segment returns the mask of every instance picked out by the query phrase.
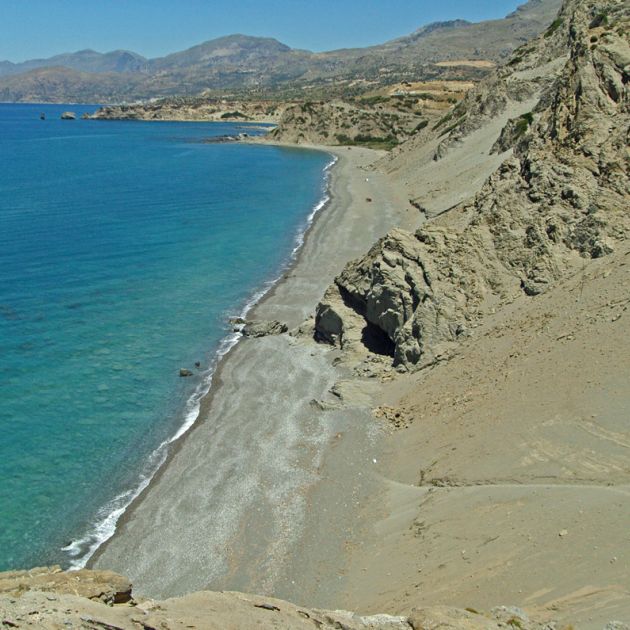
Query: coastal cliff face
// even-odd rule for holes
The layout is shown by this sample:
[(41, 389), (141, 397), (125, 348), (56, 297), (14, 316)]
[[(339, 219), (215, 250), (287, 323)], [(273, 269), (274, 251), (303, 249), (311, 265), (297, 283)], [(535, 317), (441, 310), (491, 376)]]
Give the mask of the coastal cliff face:
[[(628, 131), (630, 122), (628, 12), (624, 2), (591, 2), (567, 0), (557, 19), (541, 37), (519, 50), (508, 64), (469, 93), (449, 117), (425, 135), (422, 143), (439, 142), (432, 159), (439, 162), (449, 152), (456, 151), (463, 139), (503, 110), (509, 93), (524, 101), (542, 85), (541, 96), (532, 111), (508, 121), (493, 147), (506, 158), (470, 202), (463, 203), (413, 233), (397, 229), (385, 236), (361, 259), (349, 264), (330, 288), (316, 310), (316, 337), (343, 347), (365, 345), (366, 337), (380, 340), (381, 351), (392, 355), (395, 364), (411, 370), (440, 358), (484, 313), (511, 301), (522, 292), (530, 296), (545, 292), (559, 279), (584, 266), (588, 260), (612, 253), (619, 242), (626, 240), (630, 229), (630, 193)], [(399, 148), (405, 160), (412, 161), (419, 144), (416, 139), (411, 149)]]
[(201, 592), (160, 601), (133, 599), (130, 581), (112, 572), (83, 570), (65, 573), (57, 567), (44, 568), (0, 574), (0, 624), (6, 628), (36, 627), (41, 628), (81, 628), (119, 630), (196, 628), (208, 630), (222, 630), (251, 628), (324, 629), (365, 630), (417, 630), (440, 627), (446, 630), (497, 630), (508, 625), (526, 630), (542, 630), (553, 626), (532, 620), (520, 609), (501, 606), (487, 614), (447, 607), (413, 608), (401, 615), (378, 614), (366, 616), (344, 611), (327, 611), (300, 607), (277, 599), (231, 592)]
[(279, 126), (268, 135), (273, 141), (293, 143), (307, 143), (329, 145), (346, 145), (357, 144), (379, 148), (390, 148), (405, 140), (424, 119), (423, 116), (412, 111), (408, 112), (361, 107), (343, 102), (310, 102), (294, 105), (286, 110), (279, 121)]

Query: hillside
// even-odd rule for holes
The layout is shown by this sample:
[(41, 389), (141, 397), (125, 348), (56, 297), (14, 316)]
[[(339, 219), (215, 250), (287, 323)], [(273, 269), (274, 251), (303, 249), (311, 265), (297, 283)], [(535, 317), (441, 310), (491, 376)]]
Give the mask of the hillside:
[(626, 373), (630, 370), (630, 350), (622, 330), (628, 314), (630, 210), (630, 96), (628, 85), (630, 16), (627, 3), (566, 0), (557, 20), (538, 38), (524, 46), (440, 120), (394, 149), (378, 163), (420, 211), (417, 229), (395, 228), (342, 271), (319, 304), (315, 326), (317, 339), (342, 349), (340, 363), (363, 379), (365, 392), (380, 380), (380, 403), (373, 411), (389, 430), (378, 466), (379, 485), (374, 499), (362, 508), (360, 542), (347, 567), (348, 583), (341, 605), (368, 611), (401, 610), (419, 598), (425, 606), (447, 604), (481, 608), (498, 600), (535, 610), (564, 628), (627, 628), (630, 617), (628, 515), (629, 472), (627, 408), (630, 402)]
[(101, 102), (106, 103), (171, 96), (194, 96), (203, 93), (229, 90), (241, 94), (272, 94), (282, 97), (302, 97), (306, 89), (310, 95), (360, 93), (370, 85), (406, 80), (467, 78), (480, 79), (487, 71), (487, 67), (470, 65), (471, 61), (481, 61), (492, 64), (504, 60), (512, 50), (539, 32), (554, 19), (560, 0), (531, 0), (515, 13), (503, 19), (472, 24), (462, 21), (429, 25), (406, 37), (364, 49), (349, 49), (319, 53), (292, 49), (274, 39), (233, 35), (213, 40), (161, 58), (149, 59), (128, 51), (119, 51), (103, 54), (88, 50), (20, 63), (0, 62), (0, 101)]
[[(537, 295), (591, 259), (610, 254), (628, 235), (628, 164), (624, 160), (628, 126), (628, 91), (623, 79), (628, 60), (627, 17), (620, 2), (608, 5), (606, 22), (597, 22), (581, 4), (578, 10), (568, 3), (553, 26), (534, 43), (518, 51), (510, 62), (476, 87), (448, 115), (401, 146), (383, 164), (384, 168), (403, 177), (411, 199), (415, 185), (424, 193), (413, 201), (430, 216), (448, 213), (412, 234), (398, 230), (381, 239), (363, 259), (349, 266), (337, 279), (318, 311), (317, 330), (321, 337), (342, 345), (357, 344), (357, 317), (383, 334), (391, 348), (395, 364), (409, 369), (430, 362), (486, 312), (514, 299), (518, 294)], [(487, 155), (486, 165), (500, 164), (473, 199), (452, 208), (453, 176), (461, 166), (452, 163), (468, 146)], [(450, 194), (446, 208), (426, 195), (427, 177), (434, 187), (443, 178)], [(459, 171), (460, 185), (470, 186)]]

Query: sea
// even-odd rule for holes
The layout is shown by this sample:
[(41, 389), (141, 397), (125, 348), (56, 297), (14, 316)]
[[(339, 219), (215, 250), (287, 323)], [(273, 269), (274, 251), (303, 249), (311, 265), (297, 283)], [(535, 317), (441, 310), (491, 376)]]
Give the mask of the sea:
[[(242, 316), (280, 277), (296, 255), (307, 227), (327, 201), (327, 177), (333, 158), (324, 152), (250, 144), (207, 142), (215, 136), (265, 133), (261, 125), (222, 123), (114, 121), (80, 120), (81, 114), (95, 111), (97, 105), (0, 105), (0, 571), (57, 563), (67, 568), (83, 567), (99, 545), (113, 534), (117, 520), (165, 461), (169, 446), (196, 422), (201, 397), (208, 391), (217, 362), (240, 338), (230, 318)], [(76, 111), (77, 120), (60, 120), (65, 110)], [(194, 372), (191, 377), (180, 377), (180, 367)]]

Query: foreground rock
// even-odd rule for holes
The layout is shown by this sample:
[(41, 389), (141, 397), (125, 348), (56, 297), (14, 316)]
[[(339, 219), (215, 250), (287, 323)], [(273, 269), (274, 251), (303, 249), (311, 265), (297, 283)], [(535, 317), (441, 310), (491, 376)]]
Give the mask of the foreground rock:
[(397, 229), (385, 236), (361, 259), (346, 266), (317, 308), (316, 334), (319, 339), (347, 347), (373, 340), (404, 370), (434, 362), (477, 320), (523, 293), (531, 297), (544, 292), (558, 280), (584, 267), (586, 261), (610, 254), (630, 234), (630, 182), (627, 147), (630, 113), (628, 81), (630, 50), (627, 39), (628, 13), (625, 3), (587, 3), (580, 0), (566, 0), (557, 22), (538, 40), (521, 50), (508, 65), (474, 91), (432, 132), (443, 137), (434, 158), (438, 160), (487, 119), (496, 115), (506, 101), (499, 96), (514, 89), (514, 83), (530, 95), (523, 78), (559, 63), (565, 64), (554, 80), (546, 86), (534, 111), (510, 122), (495, 145), (495, 151), (513, 150), (470, 202), (464, 203), (413, 233)]
[(46, 592), (55, 593), (60, 595), (69, 594), (110, 605), (130, 602), (132, 587), (130, 581), (110, 571), (95, 571), (83, 570), (72, 572), (63, 572), (59, 566), (36, 568), (29, 571), (13, 571), (0, 573), (0, 595), (20, 595), (29, 591)]
[(321, 628), (352, 630), (416, 630), (438, 628), (457, 630), (492, 630), (508, 626), (529, 630), (551, 627), (532, 621), (519, 609), (496, 608), (488, 615), (446, 607), (413, 608), (406, 614), (396, 616), (381, 614), (366, 616), (344, 611), (328, 611), (309, 609), (271, 598), (235, 593), (198, 592), (182, 597), (160, 601), (131, 599), (131, 586), (125, 578), (109, 572), (83, 570), (65, 573), (55, 567), (0, 574), (0, 623), (7, 628), (106, 628), (118, 630), (194, 628), (213, 630), (260, 628), (308, 629)]

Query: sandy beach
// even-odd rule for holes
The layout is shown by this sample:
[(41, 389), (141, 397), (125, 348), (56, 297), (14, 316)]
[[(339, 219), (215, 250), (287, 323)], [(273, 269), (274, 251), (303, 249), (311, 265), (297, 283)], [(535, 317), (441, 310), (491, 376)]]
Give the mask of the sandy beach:
[[(167, 464), (120, 521), (117, 533), (98, 553), (91, 564), (129, 574), (138, 592), (154, 597), (171, 596), (202, 589), (271, 593), (278, 597), (321, 604), (334, 600), (340, 588), (329, 576), (339, 574), (358, 510), (371, 490), (371, 472), (378, 460), (380, 424), (372, 417), (372, 387), (342, 403), (329, 390), (349, 376), (334, 366), (335, 350), (314, 343), (308, 335), (244, 339), (223, 359), (195, 427), (177, 444)], [(329, 284), (347, 262), (357, 256), (394, 225), (419, 221), (419, 212), (398, 197), (386, 175), (371, 169), (371, 164), (383, 154), (367, 149), (333, 150), (338, 159), (330, 177), (330, 201), (313, 223), (295, 264), (251, 314), (252, 318), (282, 320), (292, 328), (311, 325), (315, 306)]]
[[(357, 377), (356, 362), (329, 346), (314, 343), (309, 333), (316, 304), (346, 262), (361, 255), (393, 225), (412, 229), (426, 219), (407, 199), (421, 199), (430, 218), (474, 194), (509, 153), (489, 154), (502, 123), (531, 106), (531, 100), (516, 105), (463, 140), (436, 165), (432, 158), (438, 140), (415, 153), (412, 165), (404, 152), (386, 155), (365, 149), (336, 149), (339, 160), (331, 174), (331, 203), (317, 216), (294, 266), (250, 315), (260, 319), (279, 319), (303, 334), (242, 340), (222, 363), (195, 428), (178, 444), (167, 465), (125, 516), (112, 540), (99, 553), (93, 565), (129, 575), (140, 594), (157, 597), (178, 595), (200, 589), (231, 590), (268, 594), (304, 605), (406, 615), (414, 606), (451, 605), (482, 611), (503, 604), (522, 607), (538, 617), (598, 629), (609, 619), (626, 619), (630, 613), (628, 581), (628, 433), (625, 424), (629, 393), (623, 376), (630, 370), (628, 342), (618, 334), (627, 291), (627, 248), (564, 280), (552, 293), (534, 298), (521, 295), (495, 314), (492, 310), (450, 359), (414, 374), (382, 379)], [(384, 405), (398, 414), (395, 424), (374, 416), (374, 408)]]

